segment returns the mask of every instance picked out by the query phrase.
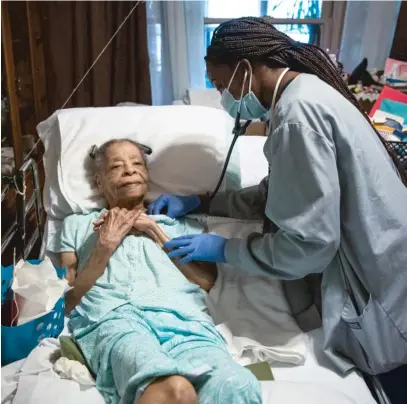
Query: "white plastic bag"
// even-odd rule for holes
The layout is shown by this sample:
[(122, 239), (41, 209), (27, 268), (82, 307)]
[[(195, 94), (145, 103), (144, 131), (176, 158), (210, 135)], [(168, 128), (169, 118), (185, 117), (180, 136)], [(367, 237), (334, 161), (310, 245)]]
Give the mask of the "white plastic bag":
[(17, 324), (20, 325), (44, 315), (52, 311), (56, 303), (63, 295), (68, 286), (66, 279), (59, 279), (55, 269), (50, 259), (46, 258), (38, 265), (34, 265), (22, 260), (15, 265), (14, 279), (11, 287), (16, 296), (16, 302), (18, 310), (18, 317)]

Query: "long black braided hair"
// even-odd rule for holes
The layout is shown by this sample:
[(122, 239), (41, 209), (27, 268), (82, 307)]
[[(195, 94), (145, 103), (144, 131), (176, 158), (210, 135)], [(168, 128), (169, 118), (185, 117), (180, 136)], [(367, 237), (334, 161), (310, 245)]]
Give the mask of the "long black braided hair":
[(285, 34), (277, 30), (273, 25), (270, 17), (244, 17), (225, 22), (215, 29), (205, 60), (215, 65), (220, 64), (227, 64), (232, 65), (243, 59), (264, 64), (271, 68), (288, 67), (295, 72), (314, 74), (339, 92), (360, 111), (372, 127), (391, 157), (401, 177), (403, 182), (407, 187), (407, 177), (398, 160), (377, 131), (367, 115), (342, 78), (338, 70), (331, 61), (327, 53), (316, 45), (300, 43), (295, 41)]

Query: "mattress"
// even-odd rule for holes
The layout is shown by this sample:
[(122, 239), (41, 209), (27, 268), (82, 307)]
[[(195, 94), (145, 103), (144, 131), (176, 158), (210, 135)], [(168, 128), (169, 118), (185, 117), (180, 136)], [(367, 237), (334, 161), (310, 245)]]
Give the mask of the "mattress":
[[(310, 348), (309, 354), (303, 366), (292, 366), (273, 364), (272, 369), (275, 380), (271, 382), (262, 382), (263, 404), (327, 404), (374, 404), (375, 402), (361, 376), (354, 371), (345, 377), (338, 376), (329, 366), (320, 347), (322, 346), (322, 330), (318, 329), (307, 334)], [(104, 400), (94, 387), (84, 387), (71, 380), (61, 379), (52, 369), (51, 360), (53, 351), (58, 350), (55, 345), (57, 341), (53, 340), (54, 348), (37, 348), (36, 359), (19, 375), (17, 375), (25, 361), (19, 361), (2, 368), (2, 404), (30, 404), (47, 403), (70, 404), (74, 402), (78, 404), (103, 404)]]

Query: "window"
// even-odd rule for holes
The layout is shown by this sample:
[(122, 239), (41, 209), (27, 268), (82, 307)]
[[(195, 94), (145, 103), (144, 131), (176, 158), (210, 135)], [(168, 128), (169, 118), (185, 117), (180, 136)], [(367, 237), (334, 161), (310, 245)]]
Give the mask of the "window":
[[(206, 6), (204, 23), (205, 47), (209, 46), (214, 31), (221, 23), (230, 19), (245, 16), (263, 16), (267, 15), (273, 18), (275, 27), (288, 35), (296, 41), (315, 44), (335, 52), (339, 49), (340, 36), (345, 10), (345, 2), (339, 2), (316, 0), (246, 0), (242, 1), (230, 0), (206, 0)], [(213, 87), (208, 78), (206, 77), (206, 87)]]

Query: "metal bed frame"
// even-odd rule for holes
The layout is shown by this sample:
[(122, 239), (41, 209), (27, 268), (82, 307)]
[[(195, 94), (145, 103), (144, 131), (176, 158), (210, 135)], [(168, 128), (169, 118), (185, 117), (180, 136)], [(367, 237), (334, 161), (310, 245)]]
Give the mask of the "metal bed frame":
[[(12, 224), (1, 238), (1, 253), (2, 255), (17, 234), (22, 244), (22, 250), (18, 257), (26, 260), (33, 248), (37, 240), (43, 241), (42, 218), (41, 214), (42, 210), (41, 192), (37, 164), (33, 158), (28, 158), (23, 164), (13, 175), (12, 182), (11, 180), (3, 186), (2, 190), (1, 201), (3, 202), (10, 190), (15, 189), (17, 193), (16, 198), (16, 216)], [(27, 234), (27, 217), (33, 206), (35, 209), (35, 228), (33, 233), (28, 239)], [(26, 195), (27, 183), (27, 175), (31, 174), (33, 179), (33, 192), (28, 201)]]

